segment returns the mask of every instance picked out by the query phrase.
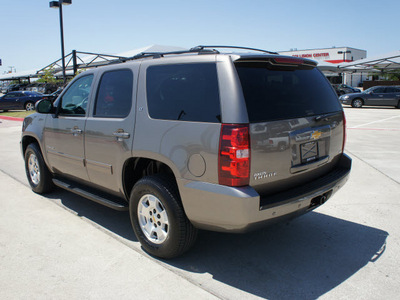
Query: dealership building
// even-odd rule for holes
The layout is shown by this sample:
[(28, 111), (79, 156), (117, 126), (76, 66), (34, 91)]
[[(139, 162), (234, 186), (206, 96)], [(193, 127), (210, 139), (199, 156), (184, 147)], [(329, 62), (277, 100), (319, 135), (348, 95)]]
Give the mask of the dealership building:
[[(367, 57), (367, 51), (350, 47), (334, 47), (330, 48), (314, 49), (302, 50), (292, 49), (289, 51), (282, 51), (278, 54), (297, 57), (311, 59), (317, 61), (321, 65), (327, 65), (332, 64), (332, 68), (336, 64), (343, 64), (341, 63), (356, 61)], [(351, 86), (357, 86), (367, 78), (367, 73), (364, 74), (360, 73), (341, 73), (330, 71), (322, 71), (332, 83), (344, 83)]]

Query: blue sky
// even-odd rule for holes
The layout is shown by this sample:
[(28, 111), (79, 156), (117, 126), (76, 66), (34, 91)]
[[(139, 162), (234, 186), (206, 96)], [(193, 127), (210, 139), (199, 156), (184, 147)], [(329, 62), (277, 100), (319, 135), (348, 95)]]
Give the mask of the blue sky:
[[(237, 45), (260, 48), (275, 51), (284, 51), (292, 48), (305, 49), (347, 46), (367, 50), (368, 57), (400, 50), (399, 19), (400, 1), (396, 0), (365, 1), (351, 0), (296, 0), (246, 0), (183, 1), (177, 0), (163, 1), (107, 0), (72, 0), (72, 5), (63, 7), (65, 48), (66, 55), (73, 50), (111, 54), (130, 50), (154, 44), (187, 47), (203, 44)], [(37, 69), (45, 66), (61, 57), (60, 42), (59, 14), (57, 9), (49, 9), (49, 0), (1, 0), (0, 9), (0, 56), (3, 64), (0, 68), (0, 75), (14, 66), (17, 71)]]

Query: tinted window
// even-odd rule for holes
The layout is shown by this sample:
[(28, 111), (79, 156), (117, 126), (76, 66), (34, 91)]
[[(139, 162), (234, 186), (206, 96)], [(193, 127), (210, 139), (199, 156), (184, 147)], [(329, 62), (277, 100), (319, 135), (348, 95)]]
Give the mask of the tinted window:
[(311, 69), (270, 69), (267, 64), (255, 63), (239, 64), (236, 65), (245, 98), (250, 123), (251, 122), (258, 122), (285, 119), (289, 119), (316, 115), (341, 110), (341, 106), (333, 89), (320, 71), (315, 68)]
[(206, 64), (201, 64), (162, 65), (149, 67), (147, 71), (147, 97), (149, 112), (151, 118), (160, 119), (207, 122), (220, 122), (220, 108), (216, 66), (215, 64)]
[(104, 117), (123, 118), (127, 116), (130, 112), (132, 104), (133, 75), (130, 70), (117, 70), (104, 73), (101, 79), (97, 94), (94, 115), (96, 117)]
[(84, 116), (86, 112), (87, 103), (93, 78), (93, 75), (87, 75), (89, 76), (82, 77), (76, 81), (71, 85), (63, 96), (61, 100), (60, 114), (65, 115)]
[(400, 89), (393, 87), (389, 87), (387, 88), (386, 89), (386, 93), (396, 93), (400, 92)]
[(385, 92), (385, 88), (383, 87), (378, 87), (380, 88), (375, 88), (373, 91), (373, 93), (384, 93)]

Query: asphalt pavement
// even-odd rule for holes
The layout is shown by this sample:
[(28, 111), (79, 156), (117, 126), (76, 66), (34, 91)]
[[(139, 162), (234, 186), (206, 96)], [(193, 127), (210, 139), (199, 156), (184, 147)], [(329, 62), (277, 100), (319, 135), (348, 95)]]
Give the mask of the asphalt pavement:
[(346, 186), (320, 208), (289, 223), (279, 224), (245, 235), (227, 234), (201, 231), (197, 242), (190, 252), (179, 258), (167, 261), (152, 258), (143, 252), (131, 228), (128, 213), (117, 212), (60, 189), (44, 197), (31, 192), (26, 179), (23, 160), (19, 148), (21, 122), (0, 120), (0, 299), (7, 299), (177, 299), (257, 299), (397, 299), (400, 294), (400, 169), (400, 110), (384, 108), (346, 109), (348, 132), (346, 151), (354, 160), (351, 176)]

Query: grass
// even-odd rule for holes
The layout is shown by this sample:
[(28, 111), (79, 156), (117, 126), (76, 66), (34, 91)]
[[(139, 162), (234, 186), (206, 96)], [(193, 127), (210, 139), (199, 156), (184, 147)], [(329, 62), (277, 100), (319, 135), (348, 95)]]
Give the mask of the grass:
[(36, 110), (31, 111), (27, 111), (23, 110), (24, 111), (20, 110), (22, 111), (16, 111), (0, 112), (0, 116), (7, 116), (11, 117), (24, 118), (29, 115), (36, 112), (34, 111)]

